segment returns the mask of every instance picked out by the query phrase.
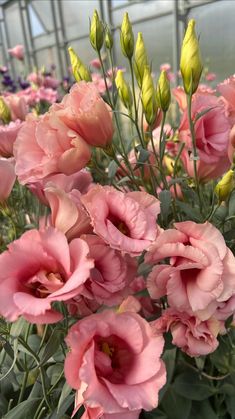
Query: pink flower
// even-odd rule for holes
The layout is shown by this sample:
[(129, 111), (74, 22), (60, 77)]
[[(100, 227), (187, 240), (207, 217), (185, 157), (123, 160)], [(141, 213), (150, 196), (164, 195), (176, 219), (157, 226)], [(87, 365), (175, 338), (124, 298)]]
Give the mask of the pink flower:
[(78, 190), (73, 190), (68, 194), (61, 189), (55, 186), (48, 184), (44, 191), (46, 199), (48, 202), (51, 210), (50, 221), (49, 220), (50, 225), (56, 228), (64, 233), (69, 241), (75, 238), (79, 237), (83, 234), (93, 232), (90, 223), (90, 219), (82, 204), (80, 199), (81, 195)]
[(64, 97), (62, 102), (58, 108), (58, 115), (68, 127), (77, 132), (89, 145), (104, 147), (111, 142), (114, 130), (112, 122), (112, 114), (110, 109), (103, 100), (97, 90), (93, 83), (80, 82), (73, 85), (69, 93)]
[(88, 317), (78, 322), (70, 329), (66, 342), (70, 349), (65, 361), (65, 377), (71, 387), (77, 390), (75, 406), (76, 411), (83, 402), (87, 408), (101, 408), (105, 418), (124, 418), (127, 413), (139, 412), (142, 408), (149, 411), (158, 405), (158, 392), (166, 381), (165, 367), (160, 358), (163, 348), (164, 341), (161, 335), (155, 336), (149, 324), (137, 314), (132, 312), (126, 312), (119, 314), (109, 310)]
[(232, 124), (235, 124), (235, 75), (233, 75), (219, 84), (218, 83), (217, 89), (228, 103), (229, 116)]
[(81, 199), (90, 216), (94, 231), (100, 237), (113, 248), (135, 256), (140, 254), (149, 247), (152, 242), (157, 238), (158, 232), (158, 228), (156, 224), (156, 219), (160, 211), (160, 205), (158, 200), (154, 197), (145, 192), (130, 192), (126, 193), (120, 192), (112, 187), (107, 186), (103, 187), (98, 185), (89, 190), (87, 194), (82, 196)]
[(90, 64), (91, 66), (97, 69), (100, 69), (101, 68), (101, 64), (99, 59), (97, 58), (96, 58), (92, 60), (91, 59)]
[(168, 63), (164, 63), (160, 65), (160, 71), (166, 71), (167, 72), (171, 70), (171, 65)]
[(82, 285), (86, 280), (93, 265), (92, 260), (87, 257), (88, 253), (88, 247), (86, 243), (80, 239), (75, 239), (68, 245), (66, 238), (62, 233), (50, 227), (48, 230), (44, 231), (31, 230), (23, 234), (21, 238), (11, 243), (6, 251), (0, 255), (0, 313), (9, 321), (15, 321), (20, 316), (33, 323), (53, 323), (58, 321), (62, 318), (62, 314), (52, 309), (51, 304), (55, 301), (66, 301), (79, 294)]
[(41, 86), (43, 82), (43, 77), (40, 72), (34, 72), (30, 73), (27, 77), (27, 80), (32, 83), (38, 86)]
[[(96, 87), (98, 91), (101, 95), (104, 95), (106, 92), (106, 87), (105, 82), (101, 75), (98, 73), (92, 73), (92, 81), (93, 83)], [(108, 89), (110, 89), (112, 87), (112, 83), (109, 78), (106, 78), (106, 81)]]
[(137, 263), (135, 259), (131, 258), (127, 255), (123, 256), (119, 251), (110, 248), (100, 237), (93, 235), (84, 235), (80, 237), (88, 244), (90, 251), (89, 255), (94, 261), (94, 267), (90, 272), (90, 276), (84, 285), (84, 289), (81, 294), (85, 297), (91, 299), (95, 299), (99, 304), (103, 304), (110, 306), (120, 304), (124, 298), (128, 295), (128, 285), (135, 277), (137, 270)]
[(68, 129), (57, 117), (53, 112), (43, 115), (39, 120), (32, 116), (28, 117), (23, 128), (18, 136), (14, 146), (14, 155), (16, 159), (16, 170), (19, 180), (22, 184), (32, 183), (53, 174), (62, 173), (66, 175), (70, 175), (82, 169), (90, 159), (91, 155), (91, 151), (86, 142), (73, 131)]
[[(195, 131), (196, 143), (199, 159), (197, 162), (197, 170), (199, 179), (203, 181), (211, 180), (220, 176), (230, 167), (230, 161), (228, 157), (228, 152), (230, 125), (228, 119), (225, 114), (225, 110), (219, 99), (211, 95), (202, 94), (197, 94), (192, 103), (192, 116), (194, 120), (198, 114), (208, 109), (208, 111), (195, 122)], [(193, 163), (193, 148), (188, 119), (187, 112), (185, 109), (179, 129), (179, 137), (180, 141), (185, 143), (186, 145), (181, 156), (183, 163), (188, 174), (192, 177), (194, 176)]]
[(6, 200), (9, 196), (11, 192), (15, 182), (16, 178), (14, 167), (14, 165), (12, 161), (5, 159), (0, 158), (0, 180), (1, 178), (0, 185), (0, 202), (2, 202)]
[(203, 224), (197, 224), (191, 221), (175, 223), (175, 229), (170, 229), (163, 232), (151, 247), (144, 260), (148, 263), (154, 263), (166, 258), (170, 258), (170, 265), (163, 264), (154, 266), (153, 270), (149, 275), (147, 281), (147, 287), (151, 298), (157, 299), (165, 295), (167, 295), (169, 305), (174, 308), (180, 311), (192, 312), (202, 320), (206, 320), (214, 314), (219, 304), (228, 300), (235, 292), (235, 258), (230, 250), (226, 245), (222, 234), (211, 224), (207, 222)]
[(205, 321), (202, 321), (193, 315), (186, 313), (177, 311), (171, 308), (163, 311), (162, 317), (151, 323), (153, 328), (162, 333), (170, 330), (173, 338), (172, 343), (180, 348), (190, 356), (194, 357), (206, 355), (215, 351), (219, 344), (218, 340), (216, 338), (221, 329), (222, 324), (214, 318), (211, 318)]
[(205, 77), (206, 80), (209, 81), (214, 81), (216, 78), (217, 77), (215, 73), (211, 72), (208, 72)]
[(54, 89), (47, 87), (41, 86), (37, 91), (36, 89), (36, 93), (35, 102), (37, 103), (41, 101), (45, 101), (51, 104), (55, 103), (57, 101), (58, 97), (58, 93)]
[(43, 79), (43, 86), (46, 88), (57, 89), (60, 84), (60, 83), (61, 82), (53, 77), (49, 76), (45, 76)]
[(18, 119), (22, 121), (24, 121), (28, 112), (28, 106), (26, 101), (24, 97), (19, 97), (18, 95), (14, 94), (9, 94), (11, 95), (4, 96), (4, 100), (10, 109), (12, 121), (16, 121)]
[(14, 47), (10, 49), (8, 49), (9, 54), (13, 57), (19, 60), (23, 60), (24, 58), (24, 46), (19, 44)]
[(10, 122), (8, 125), (0, 125), (0, 156), (7, 157), (9, 157), (13, 156), (13, 146), (16, 140), (18, 134), (21, 128), (23, 127), (24, 123), (19, 120), (18, 120)]

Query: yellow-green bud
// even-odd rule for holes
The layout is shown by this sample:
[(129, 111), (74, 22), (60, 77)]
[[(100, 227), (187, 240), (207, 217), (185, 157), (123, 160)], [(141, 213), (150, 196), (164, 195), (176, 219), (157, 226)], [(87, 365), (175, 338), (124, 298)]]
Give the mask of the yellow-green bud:
[(151, 73), (149, 66), (145, 66), (144, 74), (143, 78), (142, 87), (142, 103), (145, 116), (147, 123), (151, 126), (154, 122), (156, 117), (157, 109), (156, 93), (154, 87), (154, 85)]
[(232, 191), (234, 187), (234, 170), (230, 169), (227, 173), (225, 173), (221, 180), (218, 183), (215, 188), (215, 192), (217, 195), (220, 202), (225, 201), (228, 197)]
[(97, 11), (95, 10), (91, 21), (90, 34), (90, 41), (92, 46), (96, 51), (100, 52), (101, 49), (103, 45), (104, 39), (104, 30), (103, 23), (101, 22)]
[(122, 102), (127, 109), (130, 109), (132, 105), (132, 94), (129, 86), (125, 80), (123, 74), (124, 73), (120, 70), (118, 70), (115, 80), (116, 88), (117, 86), (118, 93), (120, 97)]
[(160, 75), (157, 86), (157, 103), (160, 108), (163, 112), (166, 112), (168, 109), (170, 105), (171, 99), (171, 95), (170, 84), (165, 70), (163, 70)]
[(92, 80), (91, 77), (89, 70), (87, 68), (82, 62), (78, 56), (75, 52), (72, 47), (69, 47), (68, 49), (73, 75), (76, 81), (78, 82), (83, 80), (88, 82)]
[(113, 37), (111, 31), (109, 27), (106, 28), (105, 39), (105, 45), (107, 49), (111, 50), (113, 46)]
[(196, 35), (195, 28), (195, 20), (191, 19), (188, 24), (188, 25), (183, 42), (181, 52), (180, 68), (183, 80), (184, 88), (186, 94), (193, 94), (197, 89), (200, 79), (203, 67), (201, 57), (198, 39)]
[(7, 105), (3, 98), (1, 96), (0, 98), (0, 120), (5, 124), (9, 124), (11, 120), (11, 114), (10, 109)]
[(120, 38), (121, 48), (124, 55), (128, 58), (132, 58), (134, 50), (134, 37), (131, 23), (130, 23), (128, 14), (127, 11), (124, 15), (123, 21), (121, 27)]
[(139, 32), (138, 35), (135, 48), (134, 59), (134, 70), (137, 82), (140, 88), (141, 88), (144, 72), (145, 66), (148, 65), (148, 61), (147, 54), (144, 43), (143, 37), (141, 32)]

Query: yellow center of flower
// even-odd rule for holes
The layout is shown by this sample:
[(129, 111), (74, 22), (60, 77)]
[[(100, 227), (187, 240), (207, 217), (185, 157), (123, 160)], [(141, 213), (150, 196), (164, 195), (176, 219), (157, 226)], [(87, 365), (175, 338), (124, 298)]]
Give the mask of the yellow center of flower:
[(108, 343), (106, 342), (102, 342), (102, 343), (101, 347), (102, 351), (103, 352), (111, 358), (112, 357), (114, 352), (114, 348), (110, 347)]

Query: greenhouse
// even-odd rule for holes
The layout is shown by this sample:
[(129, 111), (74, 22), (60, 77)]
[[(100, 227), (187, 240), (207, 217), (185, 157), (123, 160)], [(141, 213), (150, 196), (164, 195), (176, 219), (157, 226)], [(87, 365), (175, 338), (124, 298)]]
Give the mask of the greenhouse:
[(0, 0), (0, 419), (235, 419), (235, 40), (235, 0)]

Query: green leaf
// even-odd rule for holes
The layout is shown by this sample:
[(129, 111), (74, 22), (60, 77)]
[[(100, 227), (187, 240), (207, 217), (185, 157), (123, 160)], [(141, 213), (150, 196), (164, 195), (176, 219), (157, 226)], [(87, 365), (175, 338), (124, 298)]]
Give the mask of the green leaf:
[(11, 336), (14, 337), (18, 337), (21, 333), (22, 331), (28, 323), (26, 321), (23, 317), (20, 317), (16, 322), (12, 324), (10, 331)]
[(200, 402), (193, 402), (192, 410), (190, 414), (190, 419), (218, 419), (218, 416), (212, 408), (208, 399), (204, 401), (199, 403)]
[(59, 378), (62, 374), (63, 370), (64, 369), (63, 364), (59, 364), (57, 363), (53, 365), (52, 365), (47, 368), (47, 375), (50, 379), (51, 385), (54, 385), (55, 383)]
[(228, 412), (231, 416), (231, 419), (235, 419), (235, 397), (231, 397), (227, 396), (225, 399), (226, 404)]
[(163, 355), (162, 358), (165, 364), (167, 372), (167, 381), (165, 385), (160, 391), (159, 396), (159, 400), (161, 401), (169, 386), (172, 380), (174, 372), (175, 367), (175, 363), (177, 350), (176, 348), (172, 348), (174, 349), (165, 350)]
[(112, 160), (109, 165), (108, 168), (108, 177), (109, 179), (113, 179), (116, 173), (118, 168), (118, 164), (113, 160)]
[(161, 210), (161, 214), (164, 220), (164, 222), (167, 222), (169, 213), (170, 213), (171, 198), (171, 194), (170, 191), (166, 190), (164, 190), (159, 193), (160, 204)]
[(185, 398), (177, 394), (172, 387), (171, 385), (168, 390), (164, 396), (160, 406), (162, 406), (167, 415), (167, 419), (191, 419), (190, 416), (191, 404), (191, 400)]
[(177, 200), (177, 206), (184, 212), (186, 216), (188, 216), (190, 220), (198, 222), (202, 222), (202, 218), (199, 209), (195, 208), (194, 208), (190, 205), (184, 202)]
[(216, 392), (215, 388), (211, 386), (209, 381), (199, 377), (199, 374), (193, 371), (187, 371), (177, 376), (173, 384), (173, 387), (176, 393), (181, 395), (188, 399), (193, 400), (201, 401), (206, 399), (212, 395)]
[(64, 401), (69, 395), (71, 393), (72, 389), (67, 383), (68, 382), (65, 382), (61, 392), (60, 398), (59, 398), (57, 411), (58, 413)]
[(42, 399), (38, 398), (36, 399), (29, 399), (22, 402), (15, 407), (11, 410), (5, 415), (4, 414), (4, 419), (32, 419), (37, 408)]
[(43, 350), (42, 354), (41, 355), (41, 362), (40, 364), (41, 366), (45, 364), (53, 355), (58, 349), (60, 344), (64, 339), (64, 331), (61, 329), (54, 329), (46, 345)]
[(230, 196), (228, 207), (228, 215), (231, 216), (235, 215), (235, 192), (234, 190)]
[(142, 167), (142, 164), (146, 162), (148, 160), (150, 153), (148, 150), (141, 148), (140, 147), (139, 152), (137, 163), (137, 167), (140, 166)]
[(229, 372), (231, 372), (230, 350), (229, 346), (228, 345), (225, 340), (220, 339), (220, 343), (217, 349), (213, 353), (209, 355), (212, 363), (217, 369), (221, 374), (225, 374)]

